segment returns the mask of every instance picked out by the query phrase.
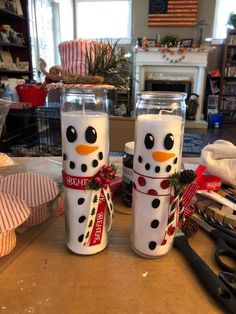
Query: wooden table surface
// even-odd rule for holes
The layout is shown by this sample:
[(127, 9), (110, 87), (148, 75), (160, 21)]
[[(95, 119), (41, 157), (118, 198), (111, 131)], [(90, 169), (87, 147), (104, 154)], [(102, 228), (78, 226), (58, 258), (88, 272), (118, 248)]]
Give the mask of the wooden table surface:
[[(33, 227), (22, 234), (17, 234), (17, 245), (11, 254), (0, 259), (0, 312), (12, 314), (35, 313), (60, 313), (64, 314), (71, 313), (94, 313), (103, 314), (130, 313), (134, 314), (177, 313), (224, 313), (218, 305), (207, 293), (180, 252), (174, 248), (164, 257), (159, 259), (146, 259), (134, 253), (131, 248), (130, 241), (131, 215), (130, 209), (123, 204), (117, 195), (115, 201), (115, 220), (109, 235), (109, 245), (104, 251), (92, 256), (80, 256), (72, 253), (65, 247), (64, 215), (52, 219), (40, 226)], [(201, 230), (189, 240), (192, 247), (217, 274), (219, 270), (214, 261), (214, 242)]]

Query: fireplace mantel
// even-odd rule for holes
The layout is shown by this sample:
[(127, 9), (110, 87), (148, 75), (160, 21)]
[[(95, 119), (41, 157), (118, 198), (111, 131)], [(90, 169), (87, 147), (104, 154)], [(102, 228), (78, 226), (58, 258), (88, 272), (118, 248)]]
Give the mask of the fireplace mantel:
[(172, 80), (189, 80), (192, 84), (192, 92), (199, 95), (198, 101), (199, 105), (196, 116), (196, 121), (203, 121), (203, 106), (205, 91), (206, 70), (208, 55), (208, 51), (201, 51), (198, 49), (190, 49), (172, 48), (168, 49), (164, 48), (150, 48), (147, 52), (140, 48), (141, 49), (134, 49), (134, 78), (135, 76), (133, 92), (134, 102), (135, 104), (137, 92), (144, 91), (145, 89), (145, 79)]

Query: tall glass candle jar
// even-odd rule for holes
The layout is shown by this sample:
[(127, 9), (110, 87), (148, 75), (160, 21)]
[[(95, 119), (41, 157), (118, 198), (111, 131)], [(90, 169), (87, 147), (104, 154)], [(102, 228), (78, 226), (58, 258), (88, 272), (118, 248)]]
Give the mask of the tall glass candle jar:
[(108, 240), (107, 229), (107, 208), (104, 202), (104, 195), (99, 195), (97, 191), (88, 188), (88, 184), (103, 166), (108, 164), (109, 146), (109, 128), (107, 90), (100, 88), (89, 89), (87, 88), (65, 88), (62, 94), (61, 101), (61, 125), (62, 141), (63, 163), (63, 181), (64, 187), (65, 209), (66, 244), (69, 249), (78, 254), (85, 255), (89, 255), (97, 253), (103, 250), (107, 245)]
[(133, 177), (132, 208), (133, 214), (131, 238), (133, 250), (142, 256), (151, 258), (160, 257), (166, 254), (172, 246), (176, 227), (178, 220), (178, 211), (172, 203), (173, 194), (169, 179), (173, 172), (180, 171), (186, 106), (185, 103), (186, 94), (173, 92), (143, 92), (138, 94), (138, 99), (136, 109), (135, 132), (135, 145), (133, 167)]

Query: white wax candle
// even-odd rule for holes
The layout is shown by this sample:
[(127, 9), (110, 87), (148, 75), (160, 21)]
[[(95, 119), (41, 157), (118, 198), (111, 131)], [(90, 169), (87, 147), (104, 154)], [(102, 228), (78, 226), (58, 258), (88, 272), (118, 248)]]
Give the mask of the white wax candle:
[[(108, 114), (97, 112), (90, 112), (85, 114), (81, 112), (61, 112), (61, 119), (62, 146), (63, 156), (63, 170), (68, 174), (72, 176), (83, 177), (87, 177), (94, 176), (104, 164), (108, 164), (109, 143)], [(89, 210), (91, 198), (91, 190), (76, 190), (64, 187), (65, 205), (66, 233), (66, 239), (68, 248), (76, 253), (84, 255), (94, 254), (104, 249), (107, 244), (106, 219), (105, 217), (104, 227), (102, 233), (102, 239), (100, 244), (92, 246), (87, 245), (83, 246), (81, 245), (83, 237), (88, 220)]]
[[(182, 118), (174, 115), (162, 115), (146, 114), (137, 117), (135, 127), (135, 137), (134, 168), (133, 181), (134, 185), (132, 197), (133, 216), (132, 237), (132, 243), (135, 250), (144, 255), (156, 257), (167, 253), (173, 240), (173, 236), (167, 237), (166, 245), (162, 245), (162, 240), (164, 239), (167, 226), (170, 197), (170, 191), (169, 176), (179, 169), (183, 131), (182, 128)], [(174, 228), (176, 225), (176, 216), (173, 221)]]

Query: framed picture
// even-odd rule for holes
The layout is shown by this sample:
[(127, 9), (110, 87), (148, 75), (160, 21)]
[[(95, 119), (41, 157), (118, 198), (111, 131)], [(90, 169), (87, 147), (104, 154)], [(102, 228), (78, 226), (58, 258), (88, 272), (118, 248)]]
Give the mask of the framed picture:
[(154, 39), (147, 39), (146, 42), (147, 42), (147, 46), (150, 47), (155, 47), (156, 45), (156, 40)]
[(192, 47), (193, 41), (193, 39), (182, 39), (180, 42), (180, 47)]

